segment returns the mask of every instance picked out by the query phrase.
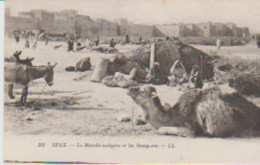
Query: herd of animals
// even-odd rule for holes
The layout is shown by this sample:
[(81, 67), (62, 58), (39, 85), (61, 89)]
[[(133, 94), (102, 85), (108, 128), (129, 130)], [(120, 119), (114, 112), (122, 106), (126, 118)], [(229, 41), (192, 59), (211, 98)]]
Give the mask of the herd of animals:
[[(181, 136), (208, 136), (212, 137), (249, 136), (260, 136), (260, 108), (258, 107), (236, 92), (228, 93), (223, 92), (218, 86), (214, 85), (205, 89), (201, 87), (189, 90), (182, 94), (177, 103), (172, 107), (167, 104), (162, 105), (156, 91), (156, 88), (152, 86), (144, 86), (141, 88), (136, 84), (128, 89), (128, 94), (137, 104), (141, 106), (144, 112), (145, 119), (161, 134), (171, 134)], [(49, 63), (45, 66), (33, 66), (32, 64), (33, 58), (20, 59), (21, 51), (16, 51), (11, 58), (5, 58), (5, 80), (9, 85), (8, 94), (11, 99), (15, 98), (12, 92), (14, 83), (23, 85), (22, 93), (20, 102), (23, 106), (25, 104), (28, 92), (28, 84), (32, 81), (39, 78), (44, 78), (46, 82), (50, 87), (53, 84), (54, 68), (57, 64), (52, 65)], [(131, 57), (127, 59), (130, 63), (119, 58), (119, 63), (115, 62), (110, 63), (107, 73), (132, 80), (135, 74), (138, 82), (145, 77), (140, 76), (144, 69), (141, 65), (149, 65), (145, 56), (141, 57)], [(202, 57), (199, 59), (190, 60), (190, 62), (198, 65), (189, 66), (184, 63), (187, 70), (191, 73), (194, 67), (198, 69)], [(77, 69), (86, 61), (90, 62), (87, 67), (91, 67), (90, 60), (91, 59), (87, 58), (83, 60), (83, 63), (79, 62), (73, 70), (82, 71)], [(163, 69), (171, 70), (171, 67), (164, 66), (161, 70), (160, 74), (161, 78), (166, 75)], [(209, 71), (202, 74), (202, 79), (208, 77)], [(156, 59), (159, 60), (164, 60), (169, 61), (167, 54), (164, 59)], [(171, 62), (176, 61), (176, 60), (170, 57)], [(138, 62), (135, 62), (136, 58), (138, 58)], [(185, 59), (185, 51), (183, 51), (184, 56)]]

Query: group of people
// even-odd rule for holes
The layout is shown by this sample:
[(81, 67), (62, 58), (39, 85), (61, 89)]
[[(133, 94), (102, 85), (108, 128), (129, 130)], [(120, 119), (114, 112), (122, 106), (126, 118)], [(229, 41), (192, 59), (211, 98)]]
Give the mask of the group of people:
[(32, 45), (31, 47), (35, 49), (37, 48), (37, 42), (39, 38), (43, 37), (45, 42), (45, 45), (48, 45), (49, 39), (48, 34), (44, 33), (44, 32), (39, 35), (37, 34), (39, 33), (33, 33), (30, 31), (24, 31), (20, 32), (13, 32), (12, 34), (15, 40), (16, 44), (20, 44), (19, 43), (21, 40), (22, 37), (25, 41), (24, 46), (24, 48), (28, 48), (29, 50), (30, 46), (30, 41), (32, 38), (33, 36), (33, 40)]
[(194, 87), (197, 88), (201, 88), (203, 85), (202, 77), (201, 76), (201, 72), (198, 65), (194, 65), (192, 68), (191, 72), (188, 75), (184, 66), (181, 61), (177, 59), (172, 66), (170, 70), (170, 75), (168, 76), (169, 84), (167, 85), (171, 86), (175, 86), (178, 84), (188, 83)]
[[(95, 41), (94, 41), (88, 38), (86, 38), (84, 42), (84, 39), (78, 40), (80, 41), (76, 41), (76, 51), (80, 51), (86, 48), (87, 49), (91, 50), (93, 46), (98, 46), (100, 41), (98, 37)], [(74, 45), (75, 39), (73, 37), (69, 37), (68, 39), (67, 37), (67, 43), (68, 47), (67, 52), (71, 52), (70, 51), (74, 52)]]

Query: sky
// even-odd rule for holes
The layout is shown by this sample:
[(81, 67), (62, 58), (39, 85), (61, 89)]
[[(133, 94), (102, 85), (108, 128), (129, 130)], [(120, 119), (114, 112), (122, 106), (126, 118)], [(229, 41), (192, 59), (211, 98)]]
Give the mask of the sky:
[(51, 11), (60, 11), (64, 9), (77, 9), (81, 15), (88, 15), (93, 18), (103, 18), (109, 20), (113, 20), (119, 18), (126, 18), (133, 23), (142, 24), (150, 24), (148, 25), (157, 24), (184, 23), (215, 22), (227, 23), (230, 22), (236, 23), (240, 27), (249, 27), (251, 33), (260, 32), (260, 0), (5, 0), (5, 6), (11, 8), (11, 15), (16, 15), (20, 11), (28, 11), (34, 9), (43, 9)]

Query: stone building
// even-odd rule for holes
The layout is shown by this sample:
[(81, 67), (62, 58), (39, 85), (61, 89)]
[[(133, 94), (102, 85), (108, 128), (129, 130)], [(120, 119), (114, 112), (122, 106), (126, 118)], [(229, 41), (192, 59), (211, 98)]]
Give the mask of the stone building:
[(104, 19), (100, 19), (92, 20), (89, 16), (83, 15), (79, 15), (77, 10), (63, 10), (59, 12), (52, 12), (44, 10), (32, 10), (28, 12), (20, 12), (19, 16), (15, 17), (11, 16), (11, 12), (9, 8), (5, 8), (5, 27), (6, 33), (17, 31), (36, 30), (45, 31), (53, 35), (60, 35), (69, 34), (74, 36), (95, 38), (104, 36), (105, 37), (125, 36), (126, 35), (145, 38), (172, 36), (177, 37), (212, 37), (221, 36), (242, 37), (246, 38), (250, 37), (250, 33), (248, 28), (240, 28), (235, 25), (237, 24), (231, 23), (224, 24), (222, 23), (215, 23), (207, 22), (195, 24), (179, 24), (157, 25), (152, 26), (150, 25), (146, 25), (134, 24), (130, 22), (125, 18), (116, 19), (113, 23)]
[(226, 23), (228, 24), (221, 23), (217, 23), (205, 22), (207, 23), (189, 24), (179, 24), (159, 25), (155, 26), (164, 34), (168, 36), (181, 37), (196, 37), (194, 36), (201, 37), (212, 37), (223, 36), (242, 37), (250, 37), (250, 33), (248, 28), (240, 28), (235, 25), (237, 24), (231, 23)]
[(98, 25), (99, 29), (99, 36), (118, 36), (118, 28), (116, 23), (111, 22), (104, 19), (97, 19), (96, 21)]

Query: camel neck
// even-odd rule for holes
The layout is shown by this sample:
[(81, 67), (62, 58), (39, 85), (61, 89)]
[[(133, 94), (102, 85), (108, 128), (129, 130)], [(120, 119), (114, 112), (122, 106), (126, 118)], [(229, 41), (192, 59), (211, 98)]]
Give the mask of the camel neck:
[(142, 108), (145, 109), (146, 113), (145, 115), (147, 121), (148, 120), (151, 124), (152, 126), (158, 129), (159, 128), (163, 126), (168, 126), (168, 124), (170, 120), (171, 117), (170, 112), (165, 111), (164, 107), (163, 107), (159, 98), (157, 97), (155, 98), (151, 98), (153, 99), (148, 101), (144, 104), (143, 104)]

